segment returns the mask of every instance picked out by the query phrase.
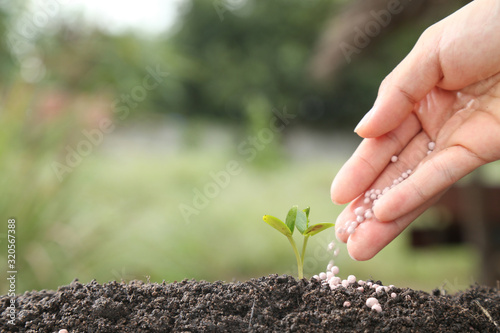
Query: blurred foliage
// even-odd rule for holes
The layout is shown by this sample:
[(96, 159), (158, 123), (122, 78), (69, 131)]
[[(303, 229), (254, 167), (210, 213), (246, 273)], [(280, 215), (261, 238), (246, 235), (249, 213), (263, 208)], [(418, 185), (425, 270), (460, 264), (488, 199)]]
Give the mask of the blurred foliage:
[[(250, 119), (245, 115), (247, 106), (258, 102), (254, 99), (265, 98), (277, 108), (287, 106), (297, 115), (302, 100), (314, 92), (310, 82), (307, 82), (306, 66), (322, 22), (332, 14), (332, 3), (321, 1), (306, 2), (300, 1), (276, 1), (270, 2), (250, 1), (242, 8), (230, 12), (218, 2), (200, 1), (193, 3), (191, 10), (186, 13), (182, 21), (182, 27), (172, 40), (175, 50), (183, 58), (185, 70), (180, 70), (181, 91), (187, 97), (179, 110), (184, 114), (193, 114), (202, 110), (205, 114), (220, 118), (231, 118), (239, 120)], [(217, 2), (220, 13), (215, 12)], [(271, 113), (269, 106), (264, 112)]]
[(50, 33), (40, 34), (35, 41), (40, 56), (47, 69), (43, 83), (79, 92), (95, 92), (103, 89), (113, 91), (117, 97), (130, 91), (147, 73), (146, 68), (158, 66), (171, 74), (159, 88), (149, 91), (146, 100), (135, 110), (136, 114), (146, 111), (177, 114), (182, 117), (202, 117), (242, 124), (252, 124), (248, 112), (264, 98), (269, 106), (265, 111), (268, 118), (272, 116), (271, 107), (286, 108), (299, 117), (297, 123), (313, 125), (317, 128), (329, 128), (352, 127), (373, 102), (380, 81), (408, 52), (425, 26), (411, 22), (396, 31), (389, 31), (381, 43), (362, 52), (353, 62), (338, 72), (334, 81), (321, 85), (311, 81), (308, 72), (308, 65), (320, 33), (328, 19), (339, 11), (344, 2), (314, 1), (291, 1), (280, 0), (269, 2), (248, 0), (239, 8), (225, 7), (224, 1), (193, 1), (183, 10), (177, 27), (171, 32), (149, 38), (140, 38), (132, 32), (112, 36), (94, 28), (84, 29), (78, 18), (60, 20)]
[[(62, 184), (55, 178), (49, 164), (56, 159), (63, 143), (67, 142), (69, 136), (75, 129), (72, 113), (68, 113), (57, 119), (45, 119), (32, 108), (37, 100), (37, 91), (33, 86), (17, 81), (9, 88), (2, 91), (0, 107), (0, 121), (2, 125), (0, 136), (0, 186), (4, 191), (0, 205), (2, 219), (16, 218), (16, 266), (24, 275), (20, 280), (20, 286), (43, 287), (43, 283), (48, 281), (61, 272), (68, 263), (67, 258), (59, 244), (64, 238), (59, 228), (69, 220), (68, 209), (73, 202), (73, 191), (68, 191), (71, 187), (71, 176)], [(1, 233), (4, 237), (6, 230), (2, 229)], [(56, 258), (60, 262), (55, 263), (52, 258)]]
[(0, 5), (0, 37), (0, 55), (0, 77), (5, 81), (12, 76), (15, 69), (15, 65), (11, 54), (7, 40), (5, 37), (8, 29), (9, 15), (5, 7)]

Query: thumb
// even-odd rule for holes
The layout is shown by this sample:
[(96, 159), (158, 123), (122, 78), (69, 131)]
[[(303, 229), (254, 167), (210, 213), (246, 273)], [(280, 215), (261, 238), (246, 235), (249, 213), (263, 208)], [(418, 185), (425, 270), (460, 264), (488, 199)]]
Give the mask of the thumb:
[(385, 78), (380, 87), (378, 95), (373, 107), (364, 117), (354, 131), (363, 138), (371, 138), (380, 136), (394, 129), (401, 124), (404, 119), (412, 112), (416, 103), (423, 99), (427, 93), (435, 87), (442, 77), (442, 73), (438, 54), (439, 50), (438, 46), (441, 33), (441, 28), (437, 24), (427, 29), (422, 35), (412, 50), (398, 66)]

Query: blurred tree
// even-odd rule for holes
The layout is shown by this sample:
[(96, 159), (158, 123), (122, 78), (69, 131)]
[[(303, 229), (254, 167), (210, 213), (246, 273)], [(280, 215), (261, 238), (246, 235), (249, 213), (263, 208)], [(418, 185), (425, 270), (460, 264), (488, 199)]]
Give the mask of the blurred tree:
[(16, 66), (8, 45), (7, 40), (5, 37), (7, 34), (9, 26), (9, 13), (7, 12), (6, 5), (0, 4), (0, 37), (0, 56), (0, 76), (3, 82), (7, 81), (13, 76), (14, 70)]
[[(55, 32), (40, 35), (35, 42), (46, 69), (44, 83), (77, 93), (90, 93), (108, 90), (115, 95), (117, 100), (141, 83), (149, 68), (160, 68), (170, 74), (158, 88), (150, 91), (140, 105), (132, 110), (136, 114), (145, 111), (176, 114), (182, 117), (207, 117), (254, 126), (247, 112), (263, 104), (271, 106), (265, 112), (268, 119), (273, 116), (272, 110), (286, 107), (289, 112), (298, 116), (293, 124), (310, 124), (317, 128), (329, 128), (352, 127), (373, 102), (379, 83), (406, 54), (426, 27), (461, 5), (450, 1), (420, 0), (406, 6), (407, 0), (400, 2), (405, 11), (392, 16), (390, 24), (380, 28), (380, 33), (365, 47), (348, 59), (344, 55), (332, 60), (331, 51), (339, 52), (339, 43), (352, 41), (357, 31), (376, 19), (371, 13), (385, 8), (387, 0), (374, 1), (360, 0), (354, 3), (319, 1), (292, 1), (278, 0), (270, 2), (250, 0), (242, 1), (214, 0), (210, 1), (193, 1), (181, 14), (176, 32), (169, 31), (162, 36), (141, 39), (131, 31), (120, 35), (111, 35), (84, 25), (77, 19), (61, 20)], [(320, 83), (317, 77), (328, 77)], [(421, 4), (427, 1), (430, 10)]]
[[(423, 0), (410, 5), (407, 0), (397, 2), (402, 11), (391, 15), (388, 24), (380, 24), (370, 11), (381, 11), (388, 6), (387, 0), (375, 1), (360, 0), (353, 3), (314, 1), (284, 1), (262, 2), (249, 0), (239, 2), (240, 6), (231, 6), (229, 1), (193, 1), (192, 8), (183, 15), (181, 30), (171, 39), (172, 47), (183, 59), (172, 67), (180, 83), (178, 90), (183, 97), (175, 108), (186, 115), (202, 114), (215, 117), (245, 120), (246, 105), (253, 103), (251, 96), (263, 96), (275, 107), (287, 106), (290, 111), (301, 116), (300, 123), (312, 124), (316, 127), (335, 128), (354, 125), (364, 112), (369, 109), (375, 97), (379, 83), (412, 47), (420, 34), (427, 26), (461, 6), (448, 1), (426, 1), (432, 8), (425, 10)], [(332, 60), (328, 53), (332, 50), (340, 54), (339, 47), (342, 41), (349, 42), (354, 38), (358, 29), (364, 29), (371, 20), (380, 25), (377, 35), (351, 59), (341, 55)], [(329, 78), (319, 82), (318, 77)]]
[[(315, 92), (307, 80), (306, 65), (320, 25), (330, 14), (333, 8), (331, 2), (315, 1), (309, 2), (297, 1), (291, 2), (282, 0), (270, 2), (250, 1), (245, 2), (238, 8), (230, 7), (229, 2), (219, 1), (196, 1), (182, 19), (182, 29), (173, 37), (171, 42), (175, 51), (181, 55), (183, 62), (180, 67), (172, 68), (181, 83), (181, 90), (184, 98), (178, 108), (185, 115), (203, 114), (219, 118), (226, 118), (238, 120), (249, 119), (245, 115), (247, 109), (252, 109), (248, 105), (254, 103), (252, 95), (267, 99), (267, 103), (279, 109), (286, 105), (293, 113), (298, 113), (302, 99)], [(265, 111), (271, 116), (271, 109)]]

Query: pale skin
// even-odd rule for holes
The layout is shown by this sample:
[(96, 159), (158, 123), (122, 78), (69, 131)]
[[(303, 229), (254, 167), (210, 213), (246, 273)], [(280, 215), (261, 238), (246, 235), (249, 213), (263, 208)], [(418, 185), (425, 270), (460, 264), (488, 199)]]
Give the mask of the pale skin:
[[(331, 186), (331, 195), (333, 202), (340, 204), (350, 203), (339, 216), (336, 224), (337, 238), (346, 243), (350, 256), (358, 261), (370, 259), (394, 239), (413, 221), (429, 207), (454, 183), (480, 166), (500, 159), (500, 0), (476, 0), (427, 29), (422, 35), (411, 52), (382, 82), (374, 105), (354, 131), (364, 139), (354, 153), (337, 174)], [(363, 205), (364, 192), (373, 188), (383, 189), (408, 169), (414, 170), (410, 177), (386, 193), (373, 208), (375, 217), (359, 225), (352, 235), (337, 232), (348, 222), (355, 219), (354, 208)], [(436, 143), (434, 151), (427, 156), (427, 145), (431, 140)], [(399, 157), (396, 163), (389, 162), (393, 154)]]

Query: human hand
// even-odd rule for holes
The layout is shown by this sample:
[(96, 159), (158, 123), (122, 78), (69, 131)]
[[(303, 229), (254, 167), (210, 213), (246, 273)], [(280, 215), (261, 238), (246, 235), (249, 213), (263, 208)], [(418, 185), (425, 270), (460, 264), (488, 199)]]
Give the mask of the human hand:
[[(480, 166), (500, 159), (500, 35), (500, 0), (476, 0), (426, 30), (410, 53), (383, 81), (373, 108), (363, 119), (355, 130), (364, 139), (352, 156), (341, 169), (332, 183), (331, 196), (335, 203), (343, 204), (351, 202), (338, 217), (336, 226), (337, 238), (347, 243), (349, 253), (355, 260), (366, 260), (371, 258), (403, 231), (410, 223), (436, 201), (455, 182)], [(363, 201), (365, 192), (371, 189), (385, 189), (407, 169), (412, 169), (411, 176), (384, 194), (373, 208), (375, 217), (360, 224), (352, 235), (341, 231), (348, 222), (356, 219), (354, 209), (360, 206), (368, 207)], [(427, 156), (428, 144), (432, 140), (436, 144), (433, 152)], [(391, 163), (390, 158), (394, 155), (400, 157), (396, 163)]]

